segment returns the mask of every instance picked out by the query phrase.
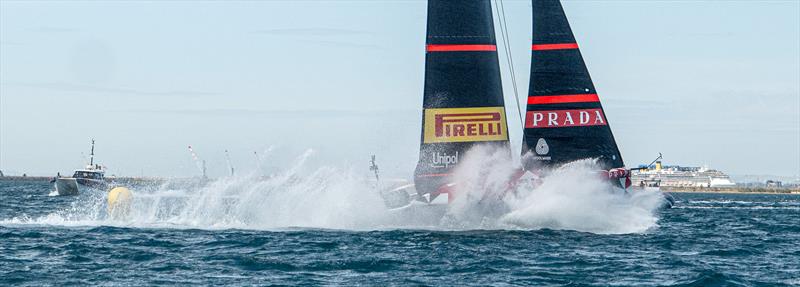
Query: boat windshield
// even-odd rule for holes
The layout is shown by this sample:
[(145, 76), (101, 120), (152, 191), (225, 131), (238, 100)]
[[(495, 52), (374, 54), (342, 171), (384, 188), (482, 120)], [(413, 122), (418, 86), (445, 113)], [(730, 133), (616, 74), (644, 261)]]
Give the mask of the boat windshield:
[(101, 173), (85, 171), (75, 171), (75, 174), (72, 176), (75, 178), (98, 179), (103, 179), (103, 175)]

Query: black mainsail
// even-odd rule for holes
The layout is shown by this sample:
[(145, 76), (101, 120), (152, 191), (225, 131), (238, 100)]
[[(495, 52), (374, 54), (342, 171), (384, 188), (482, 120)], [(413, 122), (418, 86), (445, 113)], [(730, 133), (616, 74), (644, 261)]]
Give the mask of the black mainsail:
[(437, 190), (448, 182), (448, 178), (468, 149), (478, 144), (495, 144), (508, 148), (508, 134), (490, 0), (429, 0), (428, 5), (425, 76), (420, 154), (414, 177), (416, 189), (421, 194), (431, 193), (435, 195)]
[(604, 169), (620, 168), (624, 166), (623, 161), (594, 86), (575, 39), (561, 4), (559, 0), (532, 0), (533, 15), (532, 60), (530, 78), (529, 94), (524, 125), (523, 154), (523, 165), (526, 170), (545, 168), (584, 158), (597, 158)]

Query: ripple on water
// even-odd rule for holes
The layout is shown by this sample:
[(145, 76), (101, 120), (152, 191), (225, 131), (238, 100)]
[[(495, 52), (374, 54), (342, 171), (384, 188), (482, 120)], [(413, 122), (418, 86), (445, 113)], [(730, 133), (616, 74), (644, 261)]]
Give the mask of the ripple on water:
[[(101, 220), (86, 224), (60, 224), (65, 221), (29, 222), (60, 210), (71, 210), (74, 199), (46, 197), (50, 188), (49, 184), (29, 185), (9, 191), (7, 182), (0, 182), (0, 285), (224, 285), (528, 285), (725, 286), (765, 286), (800, 285), (797, 275), (800, 271), (800, 227), (797, 221), (800, 196), (681, 194), (676, 208), (658, 211), (658, 226), (641, 233), (611, 235), (565, 230), (480, 230), (468, 231), (416, 230), (382, 230), (364, 231), (287, 228), (276, 230), (232, 229), (192, 229), (185, 226), (108, 226)], [(33, 196), (16, 196), (29, 191)]]

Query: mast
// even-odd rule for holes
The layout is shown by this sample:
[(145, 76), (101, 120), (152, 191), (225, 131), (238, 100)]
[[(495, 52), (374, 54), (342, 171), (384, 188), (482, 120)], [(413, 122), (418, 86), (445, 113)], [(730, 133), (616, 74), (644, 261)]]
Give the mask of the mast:
[(371, 155), (370, 167), (370, 171), (373, 171), (374, 175), (375, 175), (376, 181), (379, 181), (379, 169), (377, 164), (376, 163), (376, 157), (375, 155)]
[(561, 4), (559, 0), (532, 0), (533, 15), (532, 58), (529, 91), (524, 127), (523, 146), (523, 167), (528, 170), (550, 167), (585, 158), (597, 158), (604, 169), (624, 167), (624, 164), (598, 96)]
[(226, 149), (225, 151), (226, 161), (229, 168), (230, 174), (230, 176), (234, 176), (234, 168), (231, 161), (228, 150)]
[(258, 155), (257, 151), (254, 151), (253, 153), (256, 161), (255, 162), (256, 172), (259, 173), (260, 173), (261, 168), (260, 159)]
[(92, 167), (94, 166), (93, 162), (94, 152), (95, 141), (93, 138), (91, 141), (90, 162), (89, 166)]
[(467, 151), (477, 144), (492, 144), (508, 148), (508, 134), (490, 0), (465, 1), (461, 0), (428, 0), (425, 79), (423, 103), (420, 154), (414, 177), (417, 191), (421, 194), (431, 193), (449, 182), (449, 176)]
[(189, 144), (188, 149), (195, 164), (197, 168), (201, 171), (202, 175), (203, 178), (207, 178), (206, 171), (206, 162), (205, 160), (201, 160), (194, 151), (191, 145), (190, 146)]

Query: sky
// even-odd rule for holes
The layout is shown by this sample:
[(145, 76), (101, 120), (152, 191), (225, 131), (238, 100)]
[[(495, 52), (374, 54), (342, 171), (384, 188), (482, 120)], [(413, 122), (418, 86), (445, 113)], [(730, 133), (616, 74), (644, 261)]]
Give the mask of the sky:
[[(307, 149), (314, 149), (314, 164), (341, 166), (367, 172), (369, 155), (376, 154), (382, 170), (391, 175), (411, 177), (418, 155), (425, 51), (426, 1), (14, 1), (0, 0), (0, 170), (7, 174), (52, 175), (84, 166), (92, 137), (97, 141), (97, 160), (108, 167), (110, 174), (134, 176), (193, 176), (199, 173), (186, 147), (192, 144), (199, 157), (207, 161), (210, 175), (218, 176), (226, 173), (225, 149), (237, 170), (284, 168)], [(627, 166), (650, 162), (661, 151), (666, 164), (707, 166), (735, 175), (763, 175), (800, 176), (800, 1), (562, 1)], [(531, 10), (529, 1), (504, 0), (510, 47), (521, 102), (526, 98), (530, 65)], [(512, 148), (519, 151), (522, 135), (505, 54), (501, 58)], [(258, 164), (254, 152), (265, 158)]]

